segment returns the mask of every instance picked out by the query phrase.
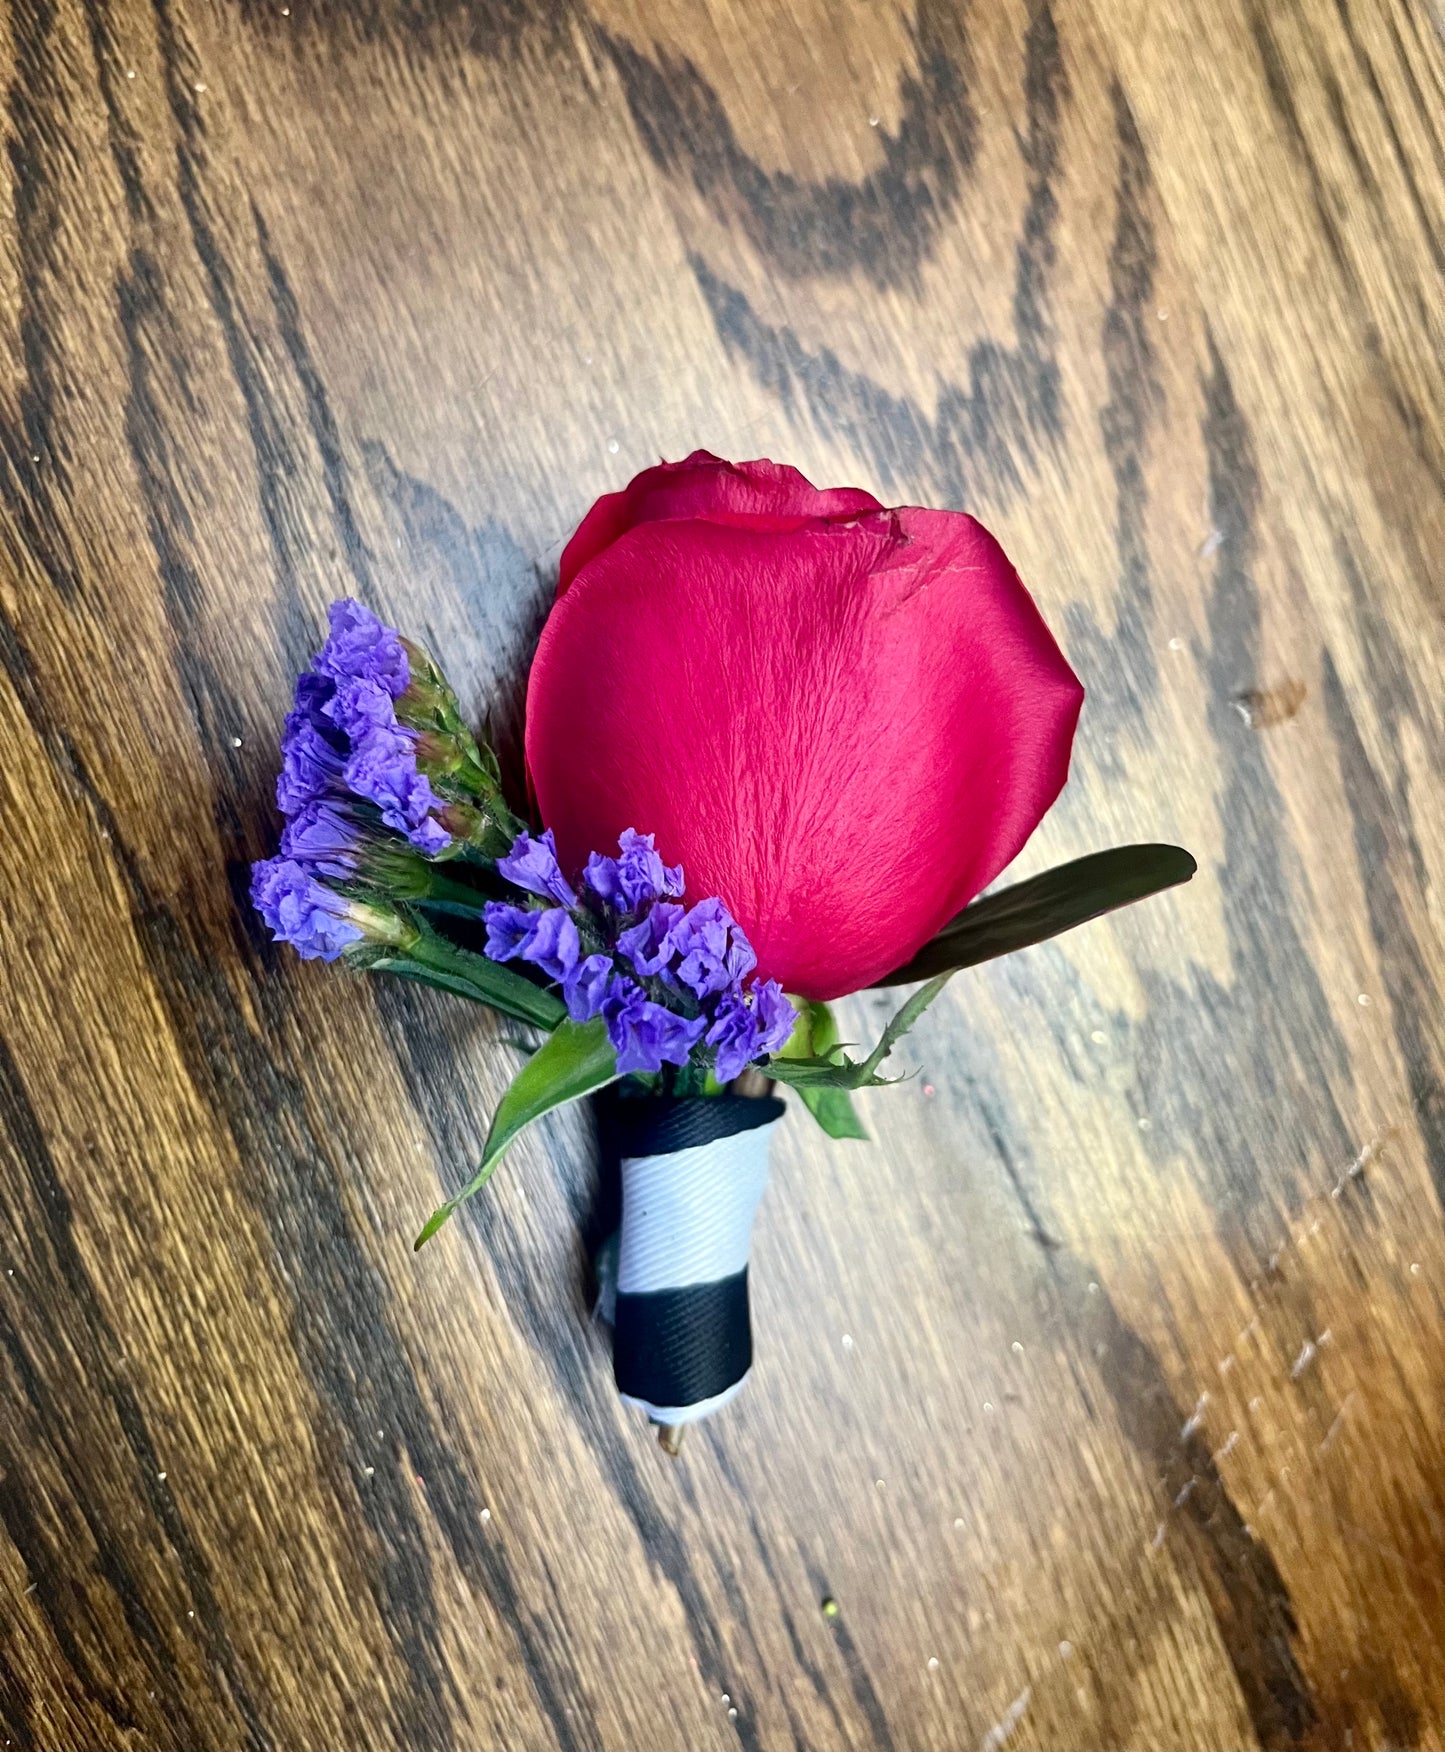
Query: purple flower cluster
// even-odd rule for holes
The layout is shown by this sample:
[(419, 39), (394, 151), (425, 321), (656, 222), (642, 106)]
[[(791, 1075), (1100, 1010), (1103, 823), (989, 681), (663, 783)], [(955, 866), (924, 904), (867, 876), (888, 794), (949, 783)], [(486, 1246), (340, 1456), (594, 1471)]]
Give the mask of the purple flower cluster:
[(323, 884), (300, 862), (284, 856), (254, 864), (251, 889), (251, 900), (278, 941), (291, 941), (302, 958), (332, 961), (365, 934), (348, 915), (348, 902)]
[(350, 915), (349, 902), (325, 884), (359, 880), (365, 855), (379, 845), (372, 805), (384, 824), (432, 858), (451, 845), (451, 836), (431, 812), (444, 806), (417, 765), (415, 734), (398, 721), (396, 705), (410, 685), (410, 664), (400, 636), (357, 601), (347, 599), (331, 605), (329, 637), (310, 669), (300, 675), (281, 744), (282, 769), (277, 782), (277, 802), (286, 818), (279, 857), (254, 865), (252, 900), (277, 939), (291, 942), (303, 958), (334, 959), (364, 934)]
[(629, 829), (621, 836), (617, 858), (594, 853), (586, 863), (580, 897), (559, 866), (552, 834), (520, 834), (498, 872), (542, 903), (526, 907), (495, 901), (486, 906), (487, 954), (497, 961), (527, 960), (560, 985), (571, 1019), (581, 1022), (602, 1016), (622, 1074), (657, 1071), (665, 1064), (682, 1067), (699, 1045), (714, 1047), (716, 1078), (730, 1082), (752, 1059), (780, 1050), (791, 1034), (797, 1014), (776, 981), (744, 983), (756, 969), (756, 957), (743, 931), (720, 900), (712, 897), (685, 908), (683, 868), (665, 866), (650, 836)]
[(425, 855), (435, 858), (451, 844), (451, 836), (432, 813), (445, 807), (416, 763), (416, 734), (398, 721), (396, 705), (410, 684), (410, 665), (399, 635), (361, 604), (349, 598), (331, 605), (329, 637), (310, 670), (298, 677), (294, 707), (287, 719), (281, 747), (283, 767), (277, 783), (277, 804), (288, 817), (299, 817), (310, 804), (354, 796), (377, 806), (384, 824), (402, 834)]

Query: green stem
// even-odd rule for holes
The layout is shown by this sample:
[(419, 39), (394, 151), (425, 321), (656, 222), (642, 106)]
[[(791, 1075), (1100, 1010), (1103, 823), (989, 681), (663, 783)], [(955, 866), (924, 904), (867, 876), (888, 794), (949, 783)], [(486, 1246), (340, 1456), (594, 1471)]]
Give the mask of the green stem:
[(900, 1009), (886, 1027), (875, 1049), (859, 1067), (859, 1086), (863, 1086), (889, 1055), (893, 1046), (905, 1035), (924, 1011), (935, 999), (952, 976), (953, 969), (949, 969), (922, 986)]
[(479, 916), (490, 898), (472, 885), (442, 874), (440, 869), (434, 867), (430, 874), (426, 892), (418, 898), (418, 903), (472, 916)]
[(425, 928), (411, 944), (397, 954), (380, 959), (370, 964), (377, 971), (390, 971), (414, 977), (428, 973), (449, 989), (550, 1032), (566, 1015), (565, 1006), (556, 994), (536, 985), (508, 967), (453, 945), (447, 939)]
[(670, 1093), (677, 1098), (691, 1098), (705, 1094), (706, 1073), (703, 1068), (695, 1064), (690, 1059), (685, 1065), (672, 1069)]

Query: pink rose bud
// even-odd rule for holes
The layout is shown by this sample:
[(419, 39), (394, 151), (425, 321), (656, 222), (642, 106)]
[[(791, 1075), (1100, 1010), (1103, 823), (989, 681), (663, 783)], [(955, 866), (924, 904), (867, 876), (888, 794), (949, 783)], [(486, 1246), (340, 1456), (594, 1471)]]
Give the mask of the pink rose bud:
[(815, 490), (796, 470), (765, 461), (731, 465), (700, 450), (683, 462), (651, 469), (593, 506), (562, 556), (560, 590), (531, 669), (525, 749), (538, 806), (566, 870), (639, 824), (686, 869), (689, 896), (720, 896), (756, 953), (759, 974), (806, 998), (826, 999), (861, 989), (906, 962), (1015, 857), (1064, 784), (1083, 690), (997, 541), (969, 515), (907, 507), (888, 510), (860, 489)]

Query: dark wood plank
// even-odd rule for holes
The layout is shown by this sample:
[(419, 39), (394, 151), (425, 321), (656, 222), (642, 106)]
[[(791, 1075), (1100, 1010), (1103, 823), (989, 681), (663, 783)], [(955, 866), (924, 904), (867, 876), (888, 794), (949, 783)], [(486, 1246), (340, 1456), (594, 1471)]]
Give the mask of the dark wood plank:
[[(1445, 529), (1445, 49), (1421, 0), (1246, 0), (679, 4), (674, 0), (33, 1), (0, 19), (7, 155), (0, 209), (0, 922), (0, 1739), (12, 1746), (1432, 1747), (1445, 1736), (1445, 1267), (1441, 566)], [(247, 861), (272, 845), (274, 736), (330, 597), (355, 591), (442, 650), (471, 710), (507, 742), (561, 545), (594, 494), (696, 444), (983, 515), (1015, 558), (1090, 689), (1072, 783), (1018, 873), (1130, 838), (1177, 839), (1201, 859), (1191, 887), (956, 981), (907, 1046), (920, 1077), (866, 1103), (874, 1143), (832, 1146), (791, 1115), (754, 1260), (762, 1361), (745, 1398), (668, 1461), (616, 1404), (582, 1291), (594, 1144), (583, 1114), (548, 1123), (436, 1246), (411, 1255), (417, 1220), (465, 1176), (516, 1054), (502, 1025), (431, 994), (354, 982), (274, 952), (243, 905)], [(849, 1035), (874, 1031), (887, 995), (847, 1006)]]

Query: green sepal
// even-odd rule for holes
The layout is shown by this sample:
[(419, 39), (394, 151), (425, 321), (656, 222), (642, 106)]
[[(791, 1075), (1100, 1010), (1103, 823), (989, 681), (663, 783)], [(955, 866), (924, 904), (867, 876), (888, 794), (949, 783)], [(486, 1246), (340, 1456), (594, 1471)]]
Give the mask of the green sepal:
[(432, 1213), (413, 1246), (419, 1250), (461, 1205), (485, 1185), (508, 1146), (527, 1125), (549, 1111), (601, 1089), (619, 1078), (615, 1055), (601, 1017), (584, 1024), (564, 1019), (514, 1078), (496, 1110), (477, 1171), (461, 1192)]
[[(797, 1086), (798, 1095), (825, 1133), (832, 1138), (867, 1140), (868, 1133), (856, 1111), (849, 1089), (815, 1084)], [(827, 1003), (793, 998), (799, 1014), (793, 1033), (779, 1056), (786, 1060), (816, 1060), (838, 1045), (839, 1033), (835, 1017)]]
[(854, 1089), (883, 1086), (900, 1080), (880, 1077), (876, 1073), (893, 1048), (936, 997), (951, 976), (951, 969), (929, 981), (910, 997), (890, 1021), (872, 1052), (862, 1061), (851, 1061), (842, 1045), (835, 1044), (810, 1057), (794, 1059), (779, 1056), (769, 1059), (765, 1068), (767, 1075), (801, 1091), (809, 1088)]
[(911, 961), (874, 983), (881, 987), (910, 984), (944, 972), (952, 972), (1040, 943), (1087, 921), (1191, 879), (1198, 866), (1186, 849), (1164, 844), (1143, 844), (1115, 848), (1079, 859), (971, 903), (937, 934)]

